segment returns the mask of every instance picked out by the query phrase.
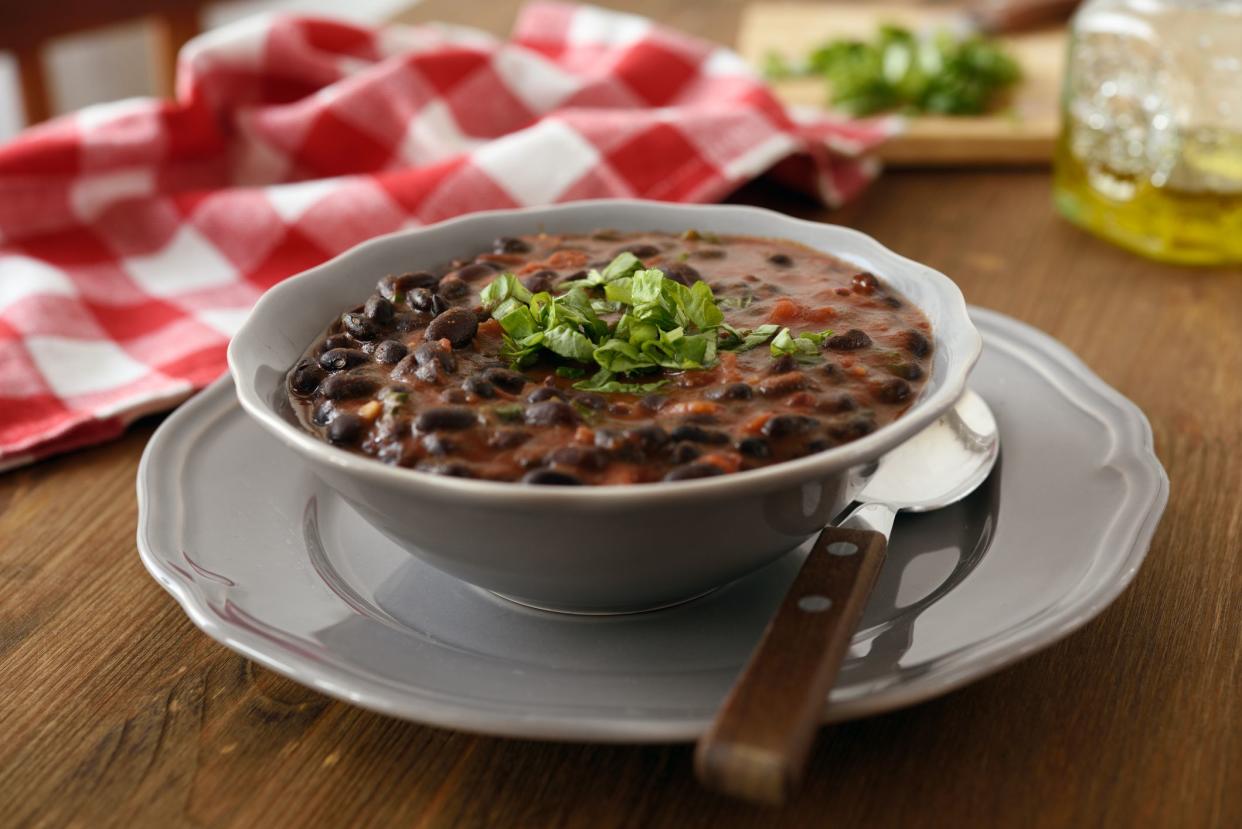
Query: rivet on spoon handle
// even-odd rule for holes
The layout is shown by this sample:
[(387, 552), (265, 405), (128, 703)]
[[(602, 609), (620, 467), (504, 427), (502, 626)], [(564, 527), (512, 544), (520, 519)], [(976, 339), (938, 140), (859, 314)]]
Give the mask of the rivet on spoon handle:
[(780, 804), (798, 785), (828, 697), (884, 559), (887, 541), (883, 533), (858, 529), (828, 528), (821, 534), (709, 729), (698, 741), (695, 757), (696, 774), (702, 783), (715, 790), (752, 801)]

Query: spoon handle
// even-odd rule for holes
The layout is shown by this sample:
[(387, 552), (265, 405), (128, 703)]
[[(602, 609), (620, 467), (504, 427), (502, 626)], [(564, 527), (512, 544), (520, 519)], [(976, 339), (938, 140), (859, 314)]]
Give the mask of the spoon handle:
[[(884, 558), (893, 513), (885, 508), (888, 520), (879, 522), (884, 531), (829, 526), (820, 535), (749, 660), (696, 749), (695, 766), (699, 781), (712, 789), (752, 801), (779, 804), (797, 787), (831, 690)], [(866, 527), (871, 521), (856, 522)]]

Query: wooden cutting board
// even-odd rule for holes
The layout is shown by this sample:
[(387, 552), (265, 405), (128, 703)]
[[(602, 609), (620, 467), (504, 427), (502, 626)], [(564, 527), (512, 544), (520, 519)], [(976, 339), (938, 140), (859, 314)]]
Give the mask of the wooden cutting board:
[[(1006, 36), (1002, 39), (1023, 69), (1023, 79), (1015, 89), (1010, 105), (996, 114), (977, 117), (943, 117), (915, 116), (907, 119), (905, 131), (881, 147), (879, 154), (884, 161), (897, 166), (926, 166), (1015, 165), (1049, 163), (1058, 128), (1060, 88), (1066, 43), (1065, 29), (1056, 28)], [(847, 37), (871, 39), (881, 23), (891, 22), (919, 31), (935, 29), (954, 16), (953, 6), (917, 6), (876, 3), (754, 3), (745, 9), (739, 29), (738, 50), (753, 66), (760, 67), (770, 52), (794, 59), (804, 58), (812, 48), (832, 38)], [(827, 107), (827, 85), (821, 78), (795, 78), (772, 83), (779, 97), (790, 105)]]

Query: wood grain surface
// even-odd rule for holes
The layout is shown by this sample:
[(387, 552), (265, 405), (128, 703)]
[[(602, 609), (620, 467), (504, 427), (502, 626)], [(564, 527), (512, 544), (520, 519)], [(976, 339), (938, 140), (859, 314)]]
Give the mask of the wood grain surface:
[[(858, 202), (834, 214), (759, 185), (734, 198), (856, 227), (956, 278), (971, 302), (1013, 315), (1052, 333), (1149, 414), (1172, 485), (1171, 500), (1147, 561), (1128, 590), (1096, 620), (1058, 645), (953, 694), (909, 709), (832, 728), (816, 745), (800, 797), (779, 811), (744, 805), (702, 790), (692, 776), (690, 746), (623, 747), (526, 742), (458, 734), (385, 718), (329, 699), (262, 670), (203, 636), (143, 569), (136, 554), (134, 479), (139, 455), (156, 422), (145, 419), (116, 442), (0, 476), (0, 826), (401, 826), (638, 827), (806, 826), (1233, 827), (1242, 819), (1242, 270), (1184, 270), (1140, 260), (1076, 230), (1054, 216), (1045, 172), (899, 172), (886, 175)], [(740, 4), (707, 0), (650, 0), (630, 7), (717, 39), (731, 41)], [(412, 14), (506, 30), (517, 3), (468, 4), (434, 0)]]

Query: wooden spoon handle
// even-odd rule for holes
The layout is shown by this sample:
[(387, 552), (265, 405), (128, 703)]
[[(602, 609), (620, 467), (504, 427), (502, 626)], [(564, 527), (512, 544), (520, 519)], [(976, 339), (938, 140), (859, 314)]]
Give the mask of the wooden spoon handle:
[(698, 741), (695, 757), (696, 774), (703, 784), (727, 794), (764, 803), (780, 803), (797, 787), (831, 689), (883, 561), (888, 539), (882, 532), (831, 527), (821, 534), (709, 729)]

